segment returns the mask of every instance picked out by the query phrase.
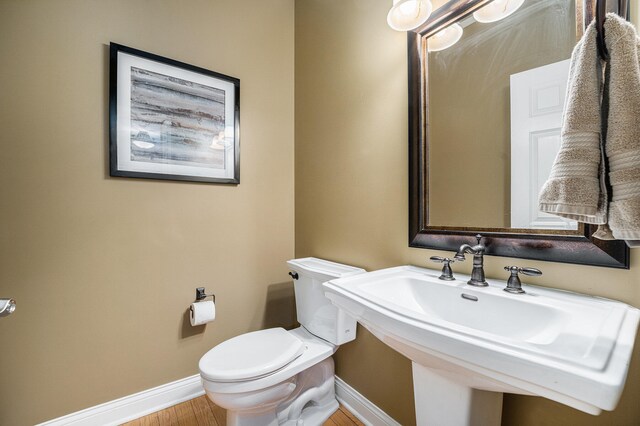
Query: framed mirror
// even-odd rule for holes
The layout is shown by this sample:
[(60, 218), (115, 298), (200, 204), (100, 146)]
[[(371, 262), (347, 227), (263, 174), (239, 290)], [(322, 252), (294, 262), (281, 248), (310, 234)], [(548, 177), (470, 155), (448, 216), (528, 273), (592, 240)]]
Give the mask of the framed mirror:
[[(408, 34), (409, 90), (409, 155), (410, 165), (409, 246), (455, 251), (461, 244), (475, 242), (474, 235), (483, 234), (488, 254), (502, 256), (620, 268), (629, 268), (629, 249), (623, 241), (603, 241), (591, 237), (596, 227), (566, 220), (537, 211), (537, 194), (546, 180), (560, 145), (560, 131), (571, 52), (593, 14), (594, 0), (527, 0), (510, 15), (494, 22), (482, 14), (491, 0), (451, 0), (438, 7), (423, 26)], [(456, 32), (457, 43), (442, 50), (444, 29)]]

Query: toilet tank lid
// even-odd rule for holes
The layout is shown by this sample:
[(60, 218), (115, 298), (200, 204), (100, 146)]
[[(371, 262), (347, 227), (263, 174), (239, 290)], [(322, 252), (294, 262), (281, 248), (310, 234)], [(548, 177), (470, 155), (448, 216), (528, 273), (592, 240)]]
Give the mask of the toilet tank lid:
[(294, 335), (281, 328), (272, 328), (243, 334), (223, 342), (213, 348), (202, 357), (199, 364), (200, 372), (203, 378), (213, 381), (224, 382), (232, 382), (256, 379), (272, 373), (283, 367), (301, 355), (305, 348), (303, 342)]
[(291, 268), (297, 271), (309, 271), (332, 277), (338, 278), (361, 273), (366, 272), (364, 269), (317, 258), (311, 257), (306, 258), (292, 259), (287, 262)]

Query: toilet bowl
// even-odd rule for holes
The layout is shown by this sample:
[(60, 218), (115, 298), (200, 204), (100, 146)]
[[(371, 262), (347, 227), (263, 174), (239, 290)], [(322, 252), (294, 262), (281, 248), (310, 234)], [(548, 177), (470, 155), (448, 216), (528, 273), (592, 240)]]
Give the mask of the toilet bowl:
[(282, 328), (274, 328), (247, 333), (225, 341), (213, 348), (200, 359), (199, 367), (202, 381), (207, 397), (217, 405), (227, 410), (227, 426), (233, 426), (319, 426), (338, 409), (334, 386), (334, 365), (331, 357), (339, 345), (355, 339), (356, 321), (334, 306), (325, 298), (322, 283), (332, 279), (364, 272), (362, 269), (314, 258), (303, 258), (287, 262), (293, 272), (298, 321), (302, 324), (299, 328), (287, 331)]

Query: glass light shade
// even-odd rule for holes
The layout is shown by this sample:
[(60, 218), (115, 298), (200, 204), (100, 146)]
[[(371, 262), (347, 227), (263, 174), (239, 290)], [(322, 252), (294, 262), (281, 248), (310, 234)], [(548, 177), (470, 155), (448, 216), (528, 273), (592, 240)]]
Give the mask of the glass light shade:
[(393, 5), (388, 14), (387, 19), (388, 25), (393, 29), (399, 31), (407, 31), (415, 29), (424, 23), (428, 19), (431, 14), (433, 7), (430, 0), (393, 0)]
[(428, 51), (432, 52), (439, 51), (446, 49), (452, 46), (459, 41), (463, 34), (463, 28), (459, 25), (455, 23), (445, 28), (434, 35), (428, 38)]
[(525, 0), (495, 0), (472, 14), (476, 21), (483, 23), (488, 23), (498, 21), (507, 17), (514, 13), (517, 9), (521, 7)]

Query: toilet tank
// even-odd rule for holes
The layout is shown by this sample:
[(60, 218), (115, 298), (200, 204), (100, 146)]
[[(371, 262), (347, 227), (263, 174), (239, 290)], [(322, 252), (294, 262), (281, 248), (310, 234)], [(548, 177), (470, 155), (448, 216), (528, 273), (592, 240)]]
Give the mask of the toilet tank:
[(310, 257), (308, 258), (294, 259), (287, 262), (290, 269), (299, 276), (294, 281), (294, 287), (298, 322), (307, 330), (314, 335), (334, 344), (339, 345), (354, 340), (356, 336), (356, 320), (333, 305), (325, 296), (322, 284), (327, 281), (338, 278), (366, 272), (362, 269), (325, 260)]

